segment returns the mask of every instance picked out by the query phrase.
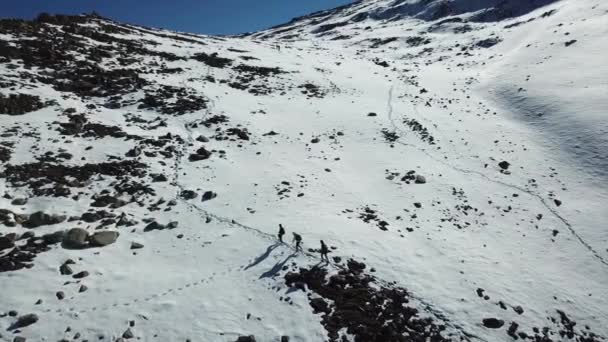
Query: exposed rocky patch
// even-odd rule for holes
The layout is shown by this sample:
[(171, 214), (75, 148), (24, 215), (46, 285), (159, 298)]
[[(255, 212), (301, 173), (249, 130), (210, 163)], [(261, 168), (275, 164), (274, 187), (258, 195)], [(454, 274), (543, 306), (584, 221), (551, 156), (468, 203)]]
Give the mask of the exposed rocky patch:
[(71, 192), (69, 187), (85, 187), (94, 175), (100, 175), (111, 176), (119, 179), (130, 177), (143, 177), (145, 174), (146, 165), (142, 163), (134, 161), (121, 161), (119, 162), (109, 162), (94, 164), (75, 165), (73, 166), (52, 164), (43, 162), (32, 163), (17, 165), (6, 165), (4, 171), (0, 173), (0, 178), (5, 178), (13, 187), (21, 187), (25, 186), (29, 187), (35, 196), (68, 196)]
[(0, 114), (16, 115), (20, 115), (38, 110), (50, 105), (50, 103), (43, 103), (38, 96), (36, 96), (25, 94), (11, 94), (7, 97), (0, 93)]
[(377, 282), (375, 278), (365, 273), (366, 265), (350, 259), (347, 263), (347, 267), (339, 270), (336, 274), (328, 274), (327, 270), (320, 267), (302, 268), (296, 273), (289, 273), (285, 275), (285, 281), (288, 286), (294, 286), (298, 284), (305, 284), (310, 293), (308, 294), (311, 307), (318, 313), (322, 314), (321, 322), (327, 331), (330, 341), (343, 341), (347, 339), (343, 331), (354, 337), (354, 341), (361, 342), (412, 341), (452, 341), (449, 337), (444, 337), (445, 324), (437, 322), (433, 317), (420, 317), (419, 312), (410, 302), (408, 291), (402, 288), (386, 286)]

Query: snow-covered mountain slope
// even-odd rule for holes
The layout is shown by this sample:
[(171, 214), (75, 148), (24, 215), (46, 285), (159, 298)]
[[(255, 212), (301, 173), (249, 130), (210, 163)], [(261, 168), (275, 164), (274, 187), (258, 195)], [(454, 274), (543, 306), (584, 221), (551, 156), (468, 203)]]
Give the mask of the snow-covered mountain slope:
[[(605, 341), (608, 337), (607, 131), (608, 87), (607, 42), (608, 5), (596, 0), (532, 1), (367, 1), (291, 21), (282, 27), (239, 37), (216, 37), (186, 34), (122, 24), (94, 15), (73, 17), (41, 15), (36, 21), (0, 20), (0, 199), (0, 341), (100, 340), (105, 341), (421, 341)], [(329, 262), (321, 261), (319, 239), (329, 245)], [(303, 236), (303, 251), (295, 251), (293, 232)], [(284, 244), (276, 238), (281, 223), (285, 228)]]

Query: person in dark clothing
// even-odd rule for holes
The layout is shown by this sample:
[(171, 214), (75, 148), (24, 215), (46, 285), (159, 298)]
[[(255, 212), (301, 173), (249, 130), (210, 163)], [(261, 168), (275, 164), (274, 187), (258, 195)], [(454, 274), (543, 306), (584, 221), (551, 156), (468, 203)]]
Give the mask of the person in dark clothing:
[(279, 228), (278, 237), (281, 243), (283, 243), (283, 237), (285, 233), (285, 231), (282, 225), (283, 224), (279, 224)]
[(301, 242), (302, 244), (302, 238), (299, 234), (295, 233), (293, 233), (293, 237), (296, 245), (296, 252), (298, 251), (302, 251)]
[(329, 250), (327, 246), (322, 239), (321, 241), (320, 239), (321, 247), (320, 252), (321, 256), (321, 260), (325, 260), (325, 261), (329, 262), (328, 256)]

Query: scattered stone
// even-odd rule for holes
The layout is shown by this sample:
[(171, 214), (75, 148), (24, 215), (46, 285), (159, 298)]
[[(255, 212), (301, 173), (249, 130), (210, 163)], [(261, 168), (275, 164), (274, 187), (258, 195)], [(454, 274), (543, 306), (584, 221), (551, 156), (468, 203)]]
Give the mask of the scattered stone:
[(130, 249), (140, 249), (144, 248), (144, 245), (140, 243), (134, 242), (132, 242), (131, 245)]
[(182, 192), (181, 190), (180, 197), (182, 197), (183, 199), (190, 200), (196, 198), (198, 195), (195, 191), (189, 190), (183, 190)]
[(520, 315), (524, 313), (524, 309), (520, 306), (517, 306), (513, 307), (513, 309), (516, 313)]
[(210, 191), (206, 191), (202, 196), (202, 201), (208, 201), (217, 197), (217, 194), (214, 192)]
[(506, 170), (510, 167), (510, 163), (506, 161), (501, 161), (498, 165), (502, 170)]
[(83, 248), (87, 247), (89, 234), (87, 231), (81, 228), (71, 228), (67, 233), (63, 241), (64, 248), (75, 248), (73, 249)]
[(559, 207), (560, 205), (561, 207), (562, 202), (561, 200), (555, 199), (554, 200), (555, 205)]
[(81, 285), (78, 291), (80, 293), (82, 293), (88, 290), (88, 287), (87, 286), (83, 284), (84, 285)]
[(417, 184), (425, 184), (427, 182), (425, 177), (421, 175), (416, 175), (415, 182)]
[(252, 335), (248, 336), (239, 336), (235, 342), (256, 342), (256, 340), (254, 336)]
[(100, 232), (96, 232), (90, 236), (88, 240), (91, 246), (100, 247), (106, 246), (113, 243), (118, 239), (119, 233), (115, 231), (98, 231)]
[(89, 276), (89, 272), (85, 270), (73, 275), (73, 278), (76, 279), (82, 279), (88, 276)]
[(46, 225), (52, 225), (60, 223), (66, 220), (66, 216), (50, 215), (45, 213), (41, 211), (39, 211), (30, 215), (27, 221), (23, 222), (23, 226), (27, 228), (35, 228)]
[(61, 275), (71, 275), (73, 274), (73, 270), (71, 268), (68, 264), (65, 263), (61, 265), (59, 269)]
[(502, 320), (495, 318), (486, 318), (482, 320), (483, 325), (488, 328), (495, 329), (501, 328), (504, 324), (505, 322)]
[(151, 221), (144, 229), (144, 232), (146, 232), (154, 230), (163, 230), (167, 227), (155, 221)]
[(31, 313), (32, 314), (27, 314), (19, 317), (15, 323), (13, 323), (9, 329), (12, 330), (21, 328), (34, 324), (38, 322), (39, 318), (37, 314)]
[(28, 199), (26, 198), (16, 198), (11, 201), (11, 204), (14, 205), (18, 206), (25, 205), (27, 203)]
[(65, 293), (62, 291), (58, 291), (56, 294), (57, 299), (62, 300), (65, 298)]
[(122, 337), (126, 339), (130, 339), (135, 337), (133, 333), (129, 327), (122, 335)]
[(205, 160), (211, 157), (212, 153), (204, 148), (203, 146), (196, 151), (196, 153), (190, 155), (189, 157), (189, 161), (192, 161), (190, 162)]

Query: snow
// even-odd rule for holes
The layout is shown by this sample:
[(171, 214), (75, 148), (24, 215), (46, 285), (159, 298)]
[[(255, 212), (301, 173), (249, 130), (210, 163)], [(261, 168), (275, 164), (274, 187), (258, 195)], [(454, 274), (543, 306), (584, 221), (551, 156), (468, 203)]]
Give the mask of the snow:
[[(117, 210), (140, 220), (150, 217), (161, 223), (180, 221), (177, 230), (143, 232), (144, 222), (132, 228), (121, 227), (118, 242), (100, 249), (72, 250), (57, 248), (37, 256), (32, 269), (0, 273), (1, 310), (38, 313), (40, 321), (17, 334), (34, 341), (71, 339), (76, 331), (89, 340), (117, 340), (135, 319), (134, 333), (141, 341), (234, 341), (239, 335), (255, 335), (258, 341), (278, 341), (283, 334), (295, 341), (320, 341), (328, 339), (319, 314), (313, 314), (305, 292), (288, 289), (279, 272), (283, 265), (311, 266), (319, 261), (275, 240), (279, 224), (304, 237), (304, 248), (317, 248), (320, 239), (337, 248), (332, 254), (365, 262), (380, 280), (407, 288), (427, 315), (439, 312), (453, 324), (448, 330), (473, 336), (470, 341), (511, 341), (505, 331), (510, 321), (517, 321), (522, 332), (549, 325), (557, 310), (567, 312), (581, 330), (587, 324), (595, 333), (608, 337), (608, 231), (604, 228), (608, 217), (608, 155), (608, 67), (605, 62), (608, 45), (607, 4), (592, 0), (563, 0), (507, 21), (473, 24), (470, 32), (454, 34), (452, 26), (430, 32), (431, 22), (406, 17), (381, 24), (371, 19), (337, 28), (330, 36), (314, 37), (315, 27), (306, 20), (302, 36), (281, 41), (280, 35), (260, 40), (279, 28), (249, 36), (220, 39), (185, 36), (203, 42), (204, 46), (157, 36), (156, 31), (172, 36), (182, 34), (148, 29), (117, 37), (157, 41), (152, 49), (189, 57), (198, 52), (214, 53), (242, 62), (238, 56), (255, 56), (245, 64), (279, 68), (290, 72), (269, 78), (269, 87), (287, 85), (293, 88), (258, 96), (218, 83), (203, 81), (208, 76), (235, 81), (233, 70), (212, 68), (190, 59), (167, 62), (167, 67), (187, 70), (181, 74), (142, 74), (148, 81), (190, 89), (210, 100), (208, 109), (179, 116), (163, 116), (168, 126), (149, 131), (125, 122), (125, 113), (136, 113), (149, 121), (161, 114), (132, 105), (117, 109), (100, 108), (89, 120), (121, 127), (126, 133), (144, 136), (179, 135), (186, 141), (181, 158), (159, 161), (142, 155), (151, 173), (164, 173), (171, 181), (151, 184), (157, 193), (153, 200), (174, 198), (182, 189), (217, 192), (218, 197), (208, 202), (179, 200), (171, 211), (150, 211), (133, 203)], [(123, 156), (135, 143), (113, 138), (64, 138), (48, 123), (67, 120), (58, 109), (72, 107), (84, 113), (87, 101), (103, 104), (105, 99), (64, 98), (49, 86), (18, 90), (57, 101), (58, 105), (20, 116), (0, 116), (3, 127), (17, 126), (38, 132), (42, 141), (20, 136), (9, 163), (30, 163), (43, 152), (64, 148), (74, 155), (69, 163), (106, 161), (109, 156)], [(43, 197), (30, 199), (24, 207), (14, 207), (9, 199), (0, 198), (0, 206), (23, 214), (39, 211), (78, 216), (88, 210), (91, 195), (110, 188), (110, 178), (91, 183), (79, 199)], [(187, 127), (191, 123), (220, 113), (229, 117), (230, 127), (243, 126), (251, 133), (251, 141), (194, 141), (200, 135), (213, 137), (215, 127)], [(90, 289), (78, 294), (79, 285), (58, 273), (58, 267), (68, 258), (75, 260), (74, 271), (86, 270), (91, 274), (81, 282)], [(390, 224), (386, 232), (358, 218), (360, 210), (368, 205)], [(225, 159), (215, 152), (208, 161), (189, 163), (188, 154), (202, 146), (210, 150), (226, 150)], [(433, 146), (404, 124), (403, 119), (416, 119), (436, 138)], [(328, 91), (324, 98), (306, 98), (296, 86), (309, 82)], [(36, 228), (37, 235), (78, 226), (94, 229), (93, 224), (67, 223)], [(494, 35), (502, 41), (490, 48), (468, 48), (469, 57), (459, 49)], [(427, 184), (406, 184), (398, 181), (409, 169), (426, 176)], [(498, 317), (508, 323), (504, 329), (486, 329), (480, 322), (486, 317)], [(0, 319), (0, 341), (12, 341), (15, 334), (6, 330), (13, 321), (7, 317)], [(2, 177), (0, 191), (21, 198), (28, 189), (12, 187)], [(386, 1), (363, 1), (351, 11), (393, 5)], [(399, 37), (397, 41), (372, 49), (367, 39)], [(409, 46), (405, 39), (419, 35), (432, 39), (428, 45)], [(287, 198), (276, 195), (284, 180), (294, 186)], [(382, 129), (397, 133), (400, 138), (391, 144), (383, 138)], [(23, 232), (26, 228), (1, 226), (0, 233)], [(509, 161), (511, 174), (500, 173), (499, 161)], [(505, 30), (506, 25), (532, 18), (536, 20)], [(475, 289), (483, 287), (490, 300), (479, 298)], [(143, 250), (129, 250), (132, 241), (144, 244)], [(375, 57), (390, 63), (386, 68), (371, 62)], [(520, 305), (526, 310), (521, 316), (510, 308)], [(67, 294), (62, 302), (54, 296), (60, 289)], [(145, 57), (139, 64), (147, 66), (156, 57)], [(401, 172), (397, 179), (387, 180), (389, 172)], [(133, 92), (130, 98), (140, 99), (144, 92)], [(351, 36), (346, 40), (330, 40), (339, 35)], [(578, 41), (567, 48), (564, 43), (573, 39)], [(461, 210), (466, 204), (479, 210)], [(553, 8), (555, 15), (540, 16)], [(567, 340), (553, 334), (554, 341)], [(279, 135), (263, 136), (273, 130)], [(509, 307), (501, 310), (499, 300)]]

